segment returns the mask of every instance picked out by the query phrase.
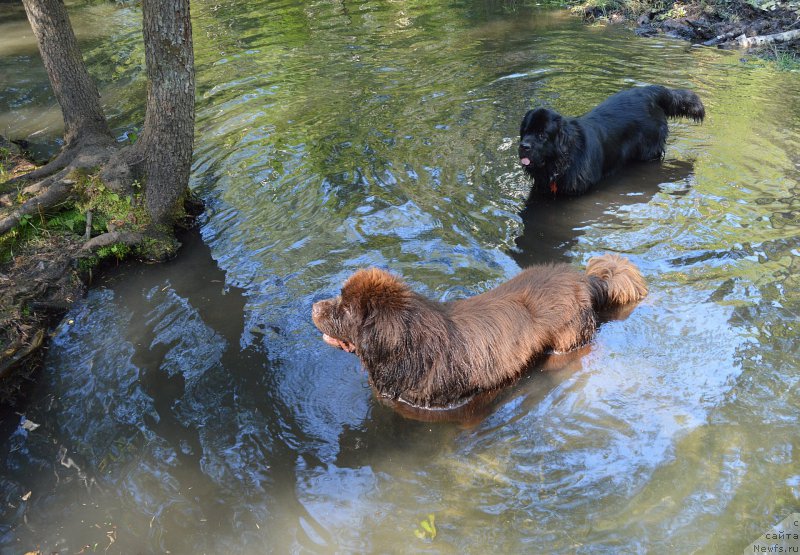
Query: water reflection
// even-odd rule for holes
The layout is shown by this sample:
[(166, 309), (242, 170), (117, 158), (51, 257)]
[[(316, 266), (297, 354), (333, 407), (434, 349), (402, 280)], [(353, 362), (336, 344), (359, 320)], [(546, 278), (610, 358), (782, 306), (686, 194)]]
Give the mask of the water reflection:
[[(57, 331), (42, 379), (17, 411), (41, 427), (28, 431), (16, 411), (1, 414), (0, 549), (8, 554), (35, 548), (77, 552), (87, 545), (112, 552), (234, 553), (444, 551), (654, 552), (689, 551), (736, 552), (798, 504), (797, 439), (797, 236), (798, 130), (790, 124), (800, 93), (797, 76), (739, 63), (738, 57), (669, 40), (641, 40), (621, 29), (584, 26), (569, 15), (523, 3), (298, 3), (271, 1), (194, 5), (198, 72), (197, 145), (192, 184), (209, 204), (199, 239), (190, 237), (181, 257), (166, 266), (125, 269), (88, 295)], [(324, 345), (309, 318), (311, 303), (334, 293), (355, 268), (376, 263), (402, 274), (415, 289), (442, 301), (483, 291), (532, 263), (564, 260), (577, 265), (605, 251), (624, 253), (644, 270), (652, 293), (629, 315), (609, 315), (591, 346), (563, 368), (532, 372), (464, 420), (430, 423), (406, 417), (376, 400), (355, 357)], [(710, 114), (701, 126), (672, 121), (666, 161), (629, 168), (584, 198), (531, 201), (513, 149), (520, 117), (532, 105), (548, 104), (565, 113), (582, 113), (620, 88), (652, 82), (698, 90)], [(105, 74), (101, 87), (122, 128), (139, 119), (137, 7), (85, 6), (88, 27), (101, 12), (114, 28), (107, 40), (86, 39), (92, 71)], [(49, 102), (40, 83), (19, 107), (0, 92), (0, 117), (12, 127)], [(413, 532), (430, 512), (436, 516), (437, 539), (420, 541)], [(10, 75), (18, 90), (41, 77), (33, 70)], [(25, 65), (1, 53), (0, 68)]]
[(571, 247), (577, 242), (583, 228), (599, 222), (609, 225), (621, 225), (625, 219), (616, 215), (623, 206), (634, 204), (645, 204), (658, 192), (665, 188), (667, 194), (678, 196), (685, 193), (693, 181), (693, 163), (689, 161), (669, 160), (663, 162), (636, 164), (599, 183), (590, 194), (578, 197), (555, 198), (531, 190), (521, 215), (524, 231), (515, 240), (516, 249), (511, 254), (521, 267), (555, 261), (569, 261), (572, 257)]

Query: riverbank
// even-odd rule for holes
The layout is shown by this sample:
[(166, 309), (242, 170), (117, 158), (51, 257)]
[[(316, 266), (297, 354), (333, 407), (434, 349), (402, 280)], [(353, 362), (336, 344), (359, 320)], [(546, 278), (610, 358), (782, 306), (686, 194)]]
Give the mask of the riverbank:
[[(144, 210), (142, 199), (135, 195), (123, 198), (107, 189), (96, 174), (77, 172), (74, 176), (76, 193), (54, 210), (23, 218), (18, 226), (0, 237), (0, 402), (12, 401), (25, 377), (40, 364), (43, 350), (51, 327), (60, 320), (73, 303), (82, 297), (98, 272), (127, 258), (134, 258), (149, 262), (165, 260), (175, 255), (180, 243), (165, 233), (148, 238), (132, 248), (122, 239), (126, 233), (146, 234), (149, 220)], [(13, 211), (27, 196), (24, 182), (10, 185), (9, 181), (30, 171), (36, 167), (10, 142), (3, 140), (0, 150), (0, 212)], [(178, 227), (191, 227), (202, 210), (202, 202), (190, 197), (185, 203), (185, 216)], [(92, 238), (98, 236), (121, 238), (118, 242), (104, 240), (101, 245)]]
[(647, 36), (662, 34), (687, 40), (694, 44), (724, 48), (736, 48), (775, 61), (780, 69), (791, 70), (800, 70), (800, 1), (795, 0), (785, 1), (767, 0), (750, 3), (739, 0), (691, 0), (687, 2), (672, 0), (664, 2), (649, 0), (590, 0), (580, 3), (571, 3), (571, 10), (588, 22), (601, 22), (630, 25), (638, 35)]

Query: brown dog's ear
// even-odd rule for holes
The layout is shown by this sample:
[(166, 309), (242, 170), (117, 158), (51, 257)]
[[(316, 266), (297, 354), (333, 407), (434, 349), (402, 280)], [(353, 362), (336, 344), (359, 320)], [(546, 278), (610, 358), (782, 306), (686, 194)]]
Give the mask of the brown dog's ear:
[(357, 272), (350, 277), (342, 288), (342, 304), (358, 314), (358, 322), (356, 339), (359, 355), (369, 359), (385, 357), (398, 348), (406, 336), (407, 310), (411, 305), (412, 295), (411, 291), (401, 279), (383, 270), (376, 268), (368, 268)]

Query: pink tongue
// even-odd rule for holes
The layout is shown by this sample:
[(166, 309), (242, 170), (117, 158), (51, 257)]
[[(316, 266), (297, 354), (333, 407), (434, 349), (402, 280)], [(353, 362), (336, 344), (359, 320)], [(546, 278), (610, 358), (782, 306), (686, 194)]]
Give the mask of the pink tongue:
[(339, 348), (348, 352), (354, 352), (354, 346), (351, 344), (339, 339), (330, 336), (326, 334), (323, 334), (323, 338), (324, 342), (334, 347)]
[(323, 338), (324, 342), (332, 346), (341, 348), (341, 342), (337, 339), (330, 336), (326, 334), (323, 334)]
[(526, 166), (530, 165), (531, 162), (529, 158), (526, 157), (521, 159), (520, 161), (522, 165)]

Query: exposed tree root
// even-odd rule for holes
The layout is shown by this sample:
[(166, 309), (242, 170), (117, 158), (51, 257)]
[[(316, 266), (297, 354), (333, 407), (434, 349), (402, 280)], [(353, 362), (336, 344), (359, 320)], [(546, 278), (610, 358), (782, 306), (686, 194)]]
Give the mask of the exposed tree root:
[(25, 216), (32, 216), (42, 213), (67, 200), (70, 195), (74, 181), (68, 180), (60, 180), (50, 186), (42, 193), (25, 202), (1, 220), (0, 221), (0, 234), (4, 234), (11, 230), (20, 223)]
[(94, 251), (102, 247), (114, 244), (124, 244), (128, 246), (136, 246), (142, 243), (145, 236), (141, 233), (135, 232), (123, 232), (116, 231), (103, 234), (86, 241), (81, 247), (81, 251), (86, 252)]
[(67, 167), (77, 155), (77, 151), (73, 149), (64, 149), (57, 157), (46, 164), (25, 174), (17, 176), (7, 181), (4, 185), (14, 185), (23, 182), (38, 180), (45, 178)]
[(110, 189), (121, 194), (130, 194), (132, 183), (143, 174), (145, 158), (142, 147), (143, 143), (141, 137), (138, 142), (132, 145), (117, 150), (110, 156), (101, 169), (100, 178)]
[[(22, 195), (35, 195), (23, 203), (0, 217), (0, 235), (8, 232), (20, 223), (25, 216), (32, 216), (46, 212), (69, 198), (75, 181), (69, 177), (72, 171), (102, 167), (111, 159), (118, 149), (108, 144), (97, 145), (95, 141), (82, 149), (73, 151), (68, 156), (66, 151), (52, 162), (19, 178), (27, 181), (33, 176), (39, 176), (42, 180), (24, 187), (21, 191)], [(126, 172), (117, 163), (116, 173), (120, 188), (125, 186), (121, 183), (127, 178), (129, 187), (133, 177), (130, 171)], [(15, 193), (7, 193), (0, 197), (0, 206), (14, 206)], [(62, 163), (68, 159), (67, 165)]]
[(0, 354), (0, 380), (8, 376), (20, 362), (28, 357), (41, 347), (44, 341), (45, 333), (45, 329), (38, 329), (30, 342), (26, 343), (16, 343)]
[(49, 176), (42, 180), (22, 188), (21, 193), (23, 195), (38, 195), (46, 191), (55, 182), (66, 178), (70, 171), (68, 167), (55, 174)]

